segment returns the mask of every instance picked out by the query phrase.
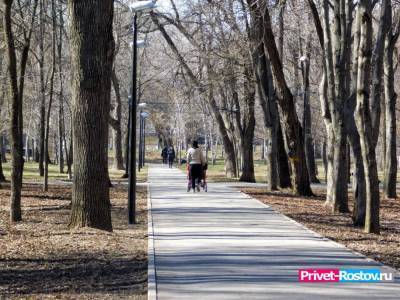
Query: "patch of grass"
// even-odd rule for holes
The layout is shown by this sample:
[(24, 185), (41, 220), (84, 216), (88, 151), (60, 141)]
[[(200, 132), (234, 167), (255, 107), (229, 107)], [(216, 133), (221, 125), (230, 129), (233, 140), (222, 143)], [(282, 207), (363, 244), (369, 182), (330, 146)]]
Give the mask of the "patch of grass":
[[(36, 182), (42, 182), (44, 177), (40, 177), (39, 170), (39, 164), (30, 160), (29, 162), (25, 162), (24, 167), (23, 178), (25, 181)], [(59, 165), (51, 164), (49, 166), (49, 180), (68, 180), (67, 167), (64, 168), (65, 173), (59, 173)], [(110, 167), (109, 174), (112, 181), (123, 181), (127, 179), (121, 179), (125, 172), (124, 170), (116, 170)], [(147, 182), (147, 175), (148, 167), (147, 165), (140, 171), (142, 172), (137, 172), (137, 182)], [(11, 162), (9, 159), (8, 162), (2, 164), (4, 174), (7, 180), (9, 180), (11, 175)]]

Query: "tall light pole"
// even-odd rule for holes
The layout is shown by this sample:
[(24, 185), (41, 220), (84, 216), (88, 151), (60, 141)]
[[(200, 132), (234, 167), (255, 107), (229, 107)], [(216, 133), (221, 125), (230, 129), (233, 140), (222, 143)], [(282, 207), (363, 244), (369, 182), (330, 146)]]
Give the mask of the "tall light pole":
[(142, 112), (140, 113), (141, 127), (141, 136), (140, 149), (140, 153), (141, 157), (140, 158), (140, 162), (141, 168), (143, 168), (145, 164), (145, 136), (146, 122), (146, 118), (150, 115), (146, 112)]
[(139, 160), (138, 167), (139, 173), (143, 165), (143, 124), (144, 126), (143, 120), (142, 113), (143, 115), (143, 110), (146, 106), (146, 103), (139, 103), (138, 106), (140, 108), (139, 121)]
[(132, 66), (131, 103), (129, 131), (129, 166), (128, 170), (129, 176), (128, 199), (128, 220), (129, 224), (136, 224), (136, 120), (137, 110), (136, 106), (137, 100), (137, 33), (137, 13), (142, 11), (154, 9), (156, 5), (154, 1), (140, 1), (131, 3), (129, 7), (134, 14), (133, 23), (133, 37), (132, 46), (133, 50), (132, 61)]
[[(129, 161), (130, 145), (129, 143), (131, 128), (130, 129), (131, 123), (131, 114), (132, 100), (132, 96), (130, 95), (129, 94), (128, 98), (129, 116), (128, 121), (126, 149), (126, 161), (125, 174), (121, 177), (124, 178), (128, 178), (129, 176)], [(143, 40), (137, 40), (136, 43), (136, 49), (144, 48), (148, 46), (147, 42)], [(133, 42), (131, 42), (130, 45), (133, 51)]]

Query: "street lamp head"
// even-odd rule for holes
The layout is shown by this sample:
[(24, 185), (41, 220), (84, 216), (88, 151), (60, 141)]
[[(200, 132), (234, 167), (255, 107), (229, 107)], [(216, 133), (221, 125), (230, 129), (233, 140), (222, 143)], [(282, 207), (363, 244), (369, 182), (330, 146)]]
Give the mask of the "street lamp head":
[(156, 6), (156, 5), (155, 1), (147, 0), (149, 1), (138, 1), (134, 2), (129, 5), (130, 10), (135, 13), (138, 12), (142, 11), (146, 11), (154, 9)]

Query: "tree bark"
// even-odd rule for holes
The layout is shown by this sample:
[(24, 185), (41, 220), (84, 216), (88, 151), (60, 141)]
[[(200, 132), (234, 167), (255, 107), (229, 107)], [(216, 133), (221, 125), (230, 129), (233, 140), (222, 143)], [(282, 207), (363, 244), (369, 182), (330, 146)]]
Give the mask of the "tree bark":
[[(54, 82), (56, 67), (56, 16), (55, 5), (54, 0), (51, 1), (52, 21), (52, 68), (50, 78), (49, 104), (46, 118), (45, 123), (45, 138), (44, 157), (47, 158), (49, 157), (49, 146), (50, 120), (51, 112), (54, 96)], [(49, 159), (45, 159), (44, 166), (44, 183), (43, 188), (44, 192), (48, 192), (48, 173)]]
[(372, 75), (371, 97), (370, 102), (371, 109), (372, 127), (373, 131), (371, 132), (372, 136), (372, 141), (375, 148), (378, 141), (380, 121), (381, 121), (382, 84), (383, 64), (383, 60), (385, 44), (385, 38), (387, 35), (389, 18), (388, 17), (389, 2), (392, 0), (382, 0), (381, 6), (379, 26), (378, 29), (375, 43), (372, 55), (371, 63)]
[(397, 131), (396, 124), (396, 107), (397, 95), (394, 88), (394, 75), (393, 56), (394, 48), (398, 39), (400, 30), (400, 20), (396, 25), (395, 33), (393, 35), (392, 14), (392, 7), (389, 1), (388, 14), (387, 14), (389, 30), (385, 38), (384, 59), (384, 85), (385, 107), (385, 112), (386, 130), (385, 134), (386, 144), (386, 155), (384, 170), (384, 195), (388, 198), (396, 198), (397, 194), (396, 190), (397, 180), (397, 154), (396, 131)]
[(20, 58), (19, 71), (19, 78), (17, 68), (17, 57), (15, 45), (15, 39), (12, 27), (13, 22), (11, 15), (13, 0), (3, 0), (4, 8), (3, 22), (4, 32), (4, 38), (6, 45), (7, 66), (9, 85), (8, 95), (11, 108), (10, 129), (11, 169), (11, 186), (10, 209), (10, 218), (11, 222), (17, 222), (22, 220), (21, 205), (21, 196), (24, 160), (23, 159), (23, 92), (25, 80), (25, 75), (29, 52), (34, 20), (36, 15), (37, 0), (34, 1), (30, 21), (29, 28), (23, 28), (23, 39), (24, 37), (22, 52)]
[(44, 2), (43, 0), (39, 0), (39, 36), (39, 59), (40, 81), (40, 108), (39, 131), (39, 175), (44, 177), (45, 145), (45, 134), (46, 126), (45, 128), (46, 116), (46, 91), (44, 63), (45, 59), (44, 41), (45, 29), (45, 21), (44, 17), (45, 13)]
[(69, 0), (70, 26), (72, 65), (73, 74), (72, 78), (73, 112), (73, 148), (74, 172), (70, 228), (81, 227), (93, 227), (103, 230), (112, 231), (110, 208), (109, 183), (107, 152), (109, 117), (110, 107), (112, 67), (114, 52), (114, 45), (112, 28), (113, 20), (113, 0), (100, 1), (90, 0)]
[(310, 92), (310, 57), (309, 50), (311, 46), (311, 38), (309, 35), (306, 52), (301, 62), (301, 66), (303, 83), (303, 120), (304, 138), (305, 152), (308, 172), (311, 183), (320, 183), (316, 175), (316, 168), (313, 142), (311, 126), (312, 125), (311, 120)]
[(379, 192), (379, 185), (375, 149), (372, 136), (372, 120), (368, 96), (368, 89), (370, 68), (371, 56), (369, 49), (371, 48), (372, 40), (372, 19), (371, 0), (360, 0), (357, 12), (359, 14), (360, 26), (360, 38), (358, 56), (357, 91), (357, 105), (355, 111), (355, 115), (356, 123), (360, 138), (365, 176), (366, 190), (366, 214), (364, 230), (368, 233), (374, 233), (379, 234), (380, 230), (379, 219), (380, 197)]
[(355, 226), (364, 226), (365, 222), (366, 203), (365, 176), (361, 148), (360, 138), (355, 121), (355, 117), (354, 114), (356, 106), (357, 85), (358, 57), (360, 33), (360, 23), (359, 16), (357, 13), (354, 28), (353, 41), (354, 45), (353, 54), (353, 59), (351, 79), (352, 84), (351, 89), (351, 94), (346, 101), (345, 110), (345, 115), (347, 120), (346, 124), (346, 128), (348, 135), (348, 140), (350, 144), (353, 158), (354, 158), (354, 170), (352, 186), (354, 204), (352, 214), (353, 222)]
[(254, 167), (254, 152), (253, 150), (254, 134), (256, 120), (255, 119), (255, 89), (251, 75), (250, 68), (245, 67), (244, 77), (245, 77), (244, 89), (245, 93), (244, 98), (244, 106), (243, 111), (236, 112), (237, 122), (237, 128), (239, 128), (240, 134), (240, 142), (241, 156), (243, 161), (242, 164), (242, 173), (238, 181), (247, 182), (256, 182), (255, 178)]
[(306, 196), (312, 195), (304, 151), (304, 140), (301, 126), (297, 117), (293, 97), (288, 86), (287, 85), (282, 67), (281, 59), (279, 57), (272, 30), (270, 17), (268, 7), (265, 5), (264, 12), (264, 43), (267, 50), (271, 62), (272, 68), (280, 94), (278, 102), (283, 123), (283, 131), (285, 135), (286, 144), (292, 168), (292, 187), (295, 194)]
[(1, 146), (0, 144), (1, 150), (0, 148), (1, 154), (1, 159), (2, 163), (7, 163), (6, 152), (6, 139), (4, 135), (1, 135), (0, 138)]
[(112, 124), (113, 131), (114, 149), (114, 157), (113, 168), (117, 170), (124, 170), (124, 162), (122, 148), (122, 131), (121, 127), (122, 109), (122, 103), (121, 99), (119, 81), (114, 69), (113, 70), (112, 77), (112, 81), (115, 93), (115, 97), (116, 103), (115, 101), (114, 118)]
[[(271, 190), (277, 190), (279, 182), (278, 171), (278, 162), (277, 139), (277, 127), (279, 120), (277, 120), (271, 110), (271, 108), (276, 108), (276, 103), (274, 97), (273, 85), (270, 80), (272, 76), (270, 78), (267, 65), (269, 62), (265, 55), (264, 48), (264, 44), (260, 43), (256, 50), (254, 57), (255, 57), (256, 78), (259, 90), (259, 99), (261, 108), (262, 108), (264, 120), (264, 125), (266, 129), (268, 138), (267, 156), (268, 164), (268, 170), (267, 179)], [(264, 155), (265, 149), (263, 149), (263, 157)]]
[(65, 161), (64, 156), (63, 145), (65, 133), (65, 129), (63, 120), (64, 118), (64, 79), (62, 71), (63, 71), (62, 48), (63, 50), (63, 34), (64, 24), (63, 17), (62, 4), (60, 0), (59, 3), (59, 34), (57, 47), (58, 51), (58, 64), (60, 91), (59, 100), (58, 123), (59, 128), (58, 135), (58, 143), (59, 150), (58, 148), (59, 158), (59, 171), (62, 175), (64, 172), (64, 167)]

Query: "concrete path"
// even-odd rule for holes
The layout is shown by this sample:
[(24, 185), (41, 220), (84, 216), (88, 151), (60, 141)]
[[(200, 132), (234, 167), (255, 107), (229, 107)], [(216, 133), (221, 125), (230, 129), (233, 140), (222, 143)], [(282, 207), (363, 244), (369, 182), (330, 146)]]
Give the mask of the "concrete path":
[(206, 299), (306, 299), (400, 299), (400, 275), (396, 274), (395, 283), (306, 283), (299, 283), (297, 273), (300, 268), (365, 268), (378, 267), (385, 271), (394, 271), (350, 251), (344, 247), (321, 237), (258, 201), (222, 184), (209, 184), (208, 193), (186, 193), (186, 176), (177, 169), (168, 169), (163, 166), (155, 165), (149, 169), (149, 204), (151, 209), (149, 216), (149, 299)]

